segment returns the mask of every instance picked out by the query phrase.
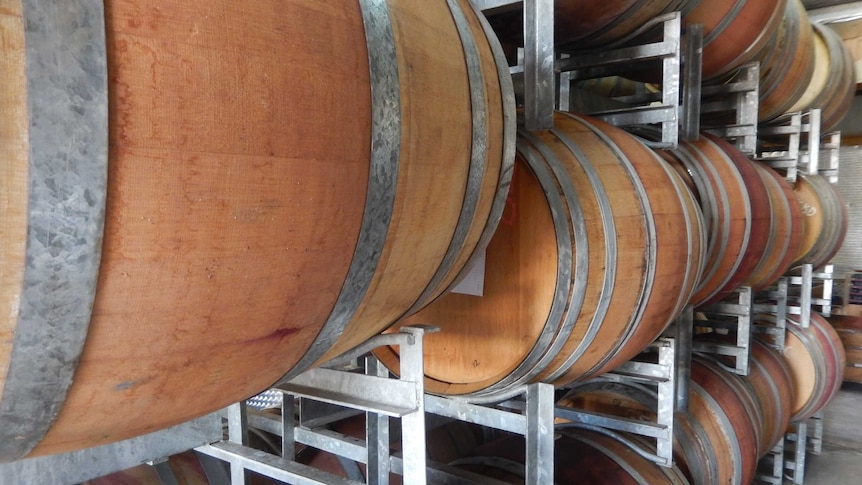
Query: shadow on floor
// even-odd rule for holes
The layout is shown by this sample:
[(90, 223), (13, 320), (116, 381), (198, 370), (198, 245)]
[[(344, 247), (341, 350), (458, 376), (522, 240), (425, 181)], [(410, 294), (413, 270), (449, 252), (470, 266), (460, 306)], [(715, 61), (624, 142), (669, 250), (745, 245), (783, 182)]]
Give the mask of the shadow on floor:
[(824, 416), (823, 451), (819, 456), (808, 454), (804, 481), (805, 485), (855, 485), (862, 484), (862, 384), (845, 383), (840, 391), (826, 409)]

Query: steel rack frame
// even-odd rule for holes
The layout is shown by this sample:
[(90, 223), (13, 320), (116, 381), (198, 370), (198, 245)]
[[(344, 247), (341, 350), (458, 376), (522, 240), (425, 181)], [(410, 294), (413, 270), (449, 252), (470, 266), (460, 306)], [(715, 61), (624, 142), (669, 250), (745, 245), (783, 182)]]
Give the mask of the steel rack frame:
[(787, 137), (783, 149), (774, 149), (761, 151), (757, 158), (773, 168), (785, 172), (788, 181), (795, 183), (798, 172), (802, 168), (803, 173), (814, 174), (818, 173), (821, 144), (821, 129), (820, 125), (821, 113), (819, 109), (813, 109), (809, 111), (789, 113), (780, 118), (775, 126), (759, 126), (759, 134), (774, 137)]
[(740, 67), (730, 81), (724, 84), (702, 87), (702, 95), (701, 114), (725, 112), (733, 112), (734, 122), (729, 125), (719, 125), (711, 124), (705, 120), (700, 121), (705, 131), (730, 141), (742, 152), (748, 155), (756, 154), (757, 142), (759, 97), (759, 62), (753, 62)]
[[(555, 415), (569, 422), (557, 426), (583, 428), (602, 433), (620, 441), (645, 458), (662, 466), (669, 467), (673, 465), (673, 429), (675, 412), (685, 411), (688, 407), (688, 383), (690, 379), (691, 337), (693, 310), (689, 304), (675, 321), (669, 332), (648, 347), (644, 352), (657, 352), (657, 363), (629, 361), (616, 369), (595, 379), (602, 382), (623, 382), (639, 386), (648, 385), (657, 387), (656, 422), (648, 422), (566, 407), (556, 406)], [(618, 432), (635, 434), (654, 439), (656, 444), (656, 453), (646, 452)]]
[[(437, 331), (437, 327), (409, 326), (396, 333), (379, 335), (319, 368), (311, 369), (276, 388), (287, 395), (282, 401), (281, 436), (282, 457), (248, 447), (249, 415), (245, 401), (227, 408), (228, 440), (196, 448), (199, 452), (229, 462), (231, 471), (231, 484), (238, 485), (246, 483), (246, 470), (279, 480), (305, 484), (346, 483), (365, 483), (339, 477), (294, 461), (297, 441), (365, 463), (368, 468), (369, 483), (387, 483), (392, 461), (389, 456), (388, 417), (401, 418), (403, 457), (400, 462), (405, 481), (420, 484), (426, 483), (424, 388), (423, 338), (425, 333)], [(314, 432), (295, 423), (295, 397), (307, 398), (347, 407), (367, 413), (366, 442), (362, 444), (342, 436)], [(365, 375), (342, 369), (374, 348), (385, 345), (398, 345), (401, 353), (400, 377), (396, 379), (387, 378), (388, 372), (379, 365), (369, 366)]]
[[(679, 11), (655, 18), (638, 31), (598, 52), (561, 54), (556, 64), (559, 75), (558, 110), (569, 111), (575, 108), (572, 98), (572, 82), (626, 73), (626, 68), (648, 62), (661, 61), (661, 76), (660, 91), (653, 93), (645, 92), (605, 99), (596, 94), (596, 100), (606, 100), (597, 107), (580, 111), (622, 128), (650, 125), (657, 126), (661, 134), (658, 141), (645, 141), (655, 148), (675, 148), (680, 138), (692, 141), (699, 136), (700, 90), (701, 57), (703, 38), (702, 25), (691, 25), (683, 29)], [(661, 28), (662, 41), (630, 46), (622, 46), (646, 32)]]
[(808, 435), (808, 423), (805, 421), (793, 425), (794, 430), (787, 433), (785, 437), (785, 460), (784, 464), (785, 472), (785, 477), (789, 479), (796, 485), (801, 485), (804, 481)]
[[(499, 397), (510, 401), (499, 406), (481, 405), (458, 399), (424, 394), (424, 367), (422, 359), (422, 334), (436, 329), (421, 327), (404, 327), (401, 333), (378, 336), (320, 369), (313, 369), (274, 389), (283, 394), (281, 418), (249, 413), (245, 402), (232, 405), (227, 411), (229, 441), (199, 447), (197, 451), (230, 462), (232, 485), (244, 484), (247, 470), (280, 480), (306, 484), (341, 483), (362, 483), (354, 463), (366, 464), (367, 483), (387, 484), (390, 472), (403, 475), (406, 483), (423, 484), (427, 481), (451, 483), (498, 483), (490, 479), (443, 464), (428, 463), (425, 452), (425, 428), (426, 412), (526, 436), (527, 448), (523, 474), (528, 483), (553, 483), (554, 390), (552, 385), (540, 383), (523, 386)], [(360, 440), (320, 427), (352, 413), (341, 411), (304, 417), (303, 402), (313, 400), (366, 412), (366, 440)], [(380, 345), (401, 345), (400, 379), (387, 378), (388, 370), (374, 358), (367, 358), (365, 375), (337, 369)], [(297, 442), (341, 457), (346, 470), (353, 469), (352, 479), (345, 479), (294, 461)], [(250, 425), (281, 437), (282, 457), (248, 447), (248, 432)], [(402, 454), (390, 454), (389, 417), (401, 418)], [(300, 407), (300, 422), (295, 419), (297, 399)], [(522, 394), (523, 400), (512, 400)]]
[(789, 279), (787, 276), (783, 276), (771, 287), (755, 294), (755, 301), (753, 304), (753, 311), (757, 314), (763, 314), (765, 313), (774, 315), (775, 321), (773, 325), (757, 323), (754, 324), (752, 330), (755, 334), (766, 335), (772, 338), (767, 340), (771, 343), (772, 347), (779, 351), (783, 351), (785, 338), (786, 324), (786, 319), (788, 312), (788, 295)]
[[(618, 74), (624, 70), (623, 65), (640, 64), (659, 61), (661, 68), (661, 93), (630, 97), (621, 101), (633, 105), (625, 108), (587, 113), (617, 126), (649, 125), (656, 124), (661, 125), (661, 139), (653, 145), (659, 148), (675, 148), (681, 132), (684, 139), (696, 139), (699, 130), (702, 36), (702, 27), (698, 25), (688, 26), (684, 37), (680, 13), (676, 12), (656, 18), (628, 37), (605, 47), (601, 52), (583, 53), (557, 53), (554, 47), (553, 0), (472, 0), (475, 6), (487, 14), (521, 8), (524, 16), (524, 46), (519, 53), (518, 65), (509, 67), (518, 86), (523, 85), (524, 125), (528, 131), (552, 129), (555, 108), (568, 112), (570, 105), (570, 85), (572, 81)], [(632, 46), (623, 46), (648, 31), (661, 29), (661, 40)]]
[(698, 317), (695, 318), (694, 326), (710, 328), (716, 330), (723, 329), (736, 331), (736, 345), (699, 341), (694, 341), (692, 345), (693, 350), (699, 352), (734, 357), (734, 367), (726, 366), (728, 370), (739, 375), (747, 375), (749, 371), (751, 338), (752, 334), (752, 289), (746, 285), (738, 288), (727, 297), (724, 301), (697, 308)]

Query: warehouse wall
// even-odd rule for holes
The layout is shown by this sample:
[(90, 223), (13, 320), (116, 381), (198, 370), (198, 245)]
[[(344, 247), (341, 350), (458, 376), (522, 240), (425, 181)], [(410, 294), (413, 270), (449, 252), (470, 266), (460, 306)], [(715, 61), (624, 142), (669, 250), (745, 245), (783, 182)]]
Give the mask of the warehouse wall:
[(836, 270), (842, 272), (853, 269), (862, 269), (862, 189), (862, 146), (842, 146), (840, 154), (840, 165), (838, 186), (849, 205), (849, 219), (848, 232), (844, 244), (833, 261), (836, 265)]

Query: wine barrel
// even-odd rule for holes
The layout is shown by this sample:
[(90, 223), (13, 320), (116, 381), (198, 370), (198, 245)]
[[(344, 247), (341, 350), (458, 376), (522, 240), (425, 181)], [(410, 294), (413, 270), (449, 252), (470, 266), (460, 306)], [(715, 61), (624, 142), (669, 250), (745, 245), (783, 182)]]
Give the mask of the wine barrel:
[(794, 264), (810, 263), (816, 268), (821, 267), (829, 262), (840, 249), (846, 236), (848, 224), (848, 210), (847, 205), (837, 188), (820, 175), (800, 175), (793, 190), (800, 205), (805, 222), (801, 246)]
[(762, 440), (758, 456), (763, 457), (777, 444), (782, 440), (789, 425), (792, 414), (791, 404), (794, 396), (790, 370), (785, 360), (777, 351), (754, 338), (751, 342), (751, 356), (749, 374), (743, 379), (750, 384), (758, 400), (763, 417)]
[[(802, 422), (824, 408), (840, 388), (846, 361), (845, 352), (839, 337), (836, 332), (823, 317), (812, 311), (809, 328), (801, 327), (797, 316), (788, 316), (785, 335), (785, 346), (782, 354), (786, 360), (792, 377), (794, 397), (791, 422)], [(774, 317), (761, 316), (766, 322), (774, 323)]]
[[(654, 448), (637, 436), (621, 433), (629, 443), (625, 444), (619, 440), (597, 432), (584, 429), (558, 429), (554, 445), (554, 483), (580, 483), (616, 485), (657, 484), (681, 485), (690, 483), (677, 466), (663, 467), (645, 458), (637, 452), (655, 453)], [(509, 437), (482, 445), (469, 456), (450, 462), (450, 466), (509, 483), (524, 484), (524, 463), (526, 454), (525, 443), (523, 437)]]
[(856, 90), (854, 60), (849, 50), (838, 34), (828, 27), (815, 22), (811, 24), (814, 30), (814, 54), (815, 62), (814, 73), (802, 97), (791, 107), (789, 111), (802, 111), (812, 109), (821, 109), (821, 130), (825, 132), (834, 129), (849, 111)]
[[(789, 368), (785, 360), (778, 351), (758, 340), (752, 340), (750, 346), (749, 374), (741, 376), (741, 381), (748, 389), (748, 395), (754, 397), (759, 411), (760, 435), (758, 457), (764, 457), (783, 438), (790, 422), (793, 398), (793, 387)], [(696, 336), (698, 340), (722, 343), (736, 343), (736, 337), (712, 333)], [(733, 358), (721, 356), (720, 360), (727, 365), (733, 365)]]
[(791, 186), (783, 176), (758, 161), (754, 165), (766, 188), (770, 207), (769, 236), (765, 246), (765, 252), (761, 260), (743, 284), (750, 286), (756, 290), (763, 290), (788, 271), (798, 253), (802, 241), (801, 236), (804, 229), (804, 222), (800, 206), (797, 202)]
[(0, 278), (0, 460), (72, 450), (118, 440), (188, 420), (260, 392), (280, 380), (355, 346), (443, 292), (480, 246), (488, 242), (504, 205), (514, 153), (514, 100), (507, 67), (493, 35), (466, 0), (423, 2), (368, 0), (344, 3), (301, 0), (106, 2), (92, 0), (54, 1), (9, 2), (0, 12), (0, 31), (4, 40), (2, 105), (3, 195), (0, 207), (2, 256)]
[[(674, 460), (693, 484), (750, 483), (755, 471), (760, 440), (761, 416), (756, 399), (740, 378), (709, 359), (695, 356), (692, 361), (692, 379), (689, 383), (689, 411), (675, 413), (674, 430)], [(655, 388), (631, 383), (607, 382), (599, 378), (590, 382), (576, 385), (557, 405), (609, 414), (636, 420), (655, 421), (658, 397)]]
[(702, 75), (705, 80), (717, 78), (730, 73), (751, 60), (760, 53), (779, 28), (786, 10), (788, 0), (697, 0), (692, 10), (685, 15), (684, 20), (686, 24), (702, 24), (703, 28)]
[(692, 0), (612, 0), (600, 3), (589, 0), (564, 0), (555, 2), (555, 42), (563, 48), (599, 48), (621, 40), (635, 32), (649, 21), (661, 15), (676, 11), (687, 13), (692, 7)]
[(722, 299), (750, 276), (765, 254), (770, 236), (770, 210), (768, 197), (764, 184), (751, 161), (737, 149), (725, 141), (708, 134), (703, 134), (698, 141), (690, 142), (680, 142), (678, 148), (659, 152), (686, 180), (695, 193), (704, 216), (707, 234), (707, 252), (706, 263), (700, 283), (691, 301), (695, 306)]
[(844, 347), (846, 358), (846, 366), (844, 370), (844, 381), (849, 382), (862, 383), (862, 317), (852, 316), (833, 315), (827, 319), (832, 326), (836, 331)]
[[(426, 390), (435, 393), (464, 395), (468, 397), (490, 396), (526, 382), (543, 381), (560, 385), (605, 371), (632, 357), (653, 341), (688, 301), (701, 268), (701, 219), (692, 196), (675, 173), (641, 142), (624, 131), (588, 117), (558, 113), (552, 130), (533, 134), (521, 132), (508, 212), (490, 243), (486, 257), (484, 297), (449, 293), (401, 323), (432, 323), (443, 330), (425, 338)], [(375, 353), (392, 371), (398, 368), (396, 349), (380, 348)]]
[(788, 0), (781, 23), (764, 47), (754, 59), (760, 62), (759, 100), (758, 119), (762, 122), (773, 120), (785, 113), (802, 97), (814, 74), (815, 65), (813, 28), (801, 0)]

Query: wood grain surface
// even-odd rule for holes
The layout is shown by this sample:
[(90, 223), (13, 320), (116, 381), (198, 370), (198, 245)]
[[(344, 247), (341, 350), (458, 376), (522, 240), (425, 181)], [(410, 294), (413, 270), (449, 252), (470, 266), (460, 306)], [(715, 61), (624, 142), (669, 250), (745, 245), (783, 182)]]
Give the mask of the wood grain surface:
[[(427, 389), (434, 393), (461, 394), (479, 392), (505, 378), (551, 381), (558, 385), (605, 371), (641, 351), (683, 307), (694, 286), (701, 268), (701, 223), (693, 198), (681, 181), (649, 149), (621, 130), (588, 118), (558, 114), (555, 131), (539, 133), (521, 143), (544, 151), (558, 161), (537, 163), (559, 164), (555, 177), (571, 185), (577, 200), (569, 200), (558, 186), (543, 186), (531, 171), (527, 159), (520, 159), (509, 199), (509, 208), (487, 252), (484, 297), (448, 294), (403, 322), (439, 325), (443, 331), (428, 337), (425, 344)], [(563, 219), (575, 207), (583, 214), (588, 247), (576, 247), (570, 238), (560, 242), (576, 256), (578, 251), (588, 250), (588, 267), (562, 268), (557, 252), (557, 229), (570, 236), (576, 230), (564, 219), (553, 220), (547, 191), (564, 200), (564, 206), (552, 209)], [(583, 271), (586, 284), (582, 293), (558, 295), (581, 305), (571, 304), (562, 317), (550, 318), (559, 271)], [(523, 369), (518, 367), (526, 356), (547, 351), (539, 339), (542, 332), (556, 332), (566, 318), (575, 323), (556, 353), (549, 354), (541, 365)], [(396, 349), (382, 349), (375, 352), (390, 369), (397, 370)], [(650, 260), (650, 231), (654, 231), (656, 259)], [(616, 256), (606, 250), (611, 237), (617, 246)], [(573, 142), (579, 153), (573, 153), (563, 140)], [(636, 190), (636, 184), (643, 184), (646, 199)], [(598, 185), (590, 180), (587, 171), (594, 171)], [(607, 200), (606, 214), (600, 206), (601, 197)], [(584, 343), (591, 328), (596, 338)]]
[(753, 59), (760, 62), (760, 95), (758, 118), (761, 122), (772, 120), (787, 112), (803, 95), (814, 74), (815, 65), (814, 50), (814, 36), (812, 26), (801, 0), (788, 0), (781, 23), (760, 53)]
[(24, 29), (20, 0), (1, 0), (0, 5), (0, 43), (4, 52), (0, 59), (0, 77), (3, 81), (3, 87), (0, 91), (0, 140), (0, 221), (0, 306), (0, 345), (0, 383), (4, 382), (11, 356), (16, 321), (5, 316), (18, 314), (18, 296), (21, 292), (25, 261), (25, 251), (27, 227), (29, 140), (28, 132), (27, 81), (25, 75), (25, 50)]
[(705, 221), (707, 248), (705, 267), (691, 303), (697, 305), (720, 299), (739, 285), (752, 271), (763, 255), (768, 234), (769, 207), (765, 190), (749, 160), (736, 149), (711, 137), (703, 136), (695, 142), (681, 142), (678, 149), (659, 152), (687, 180), (686, 184), (694, 190)]
[(800, 175), (794, 187), (794, 192), (797, 200), (800, 205), (805, 222), (801, 246), (794, 264), (809, 263), (818, 268), (828, 263), (841, 247), (846, 236), (848, 220), (847, 205), (837, 188), (820, 175)]
[[(263, 391), (296, 365), (318, 336), (344, 286), (356, 250), (368, 198), (372, 108), (366, 33), (358, 3), (260, 0), (239, 3), (220, 0), (143, 2), (139, 0), (106, 1), (109, 100), (109, 184), (102, 262), (88, 338), (66, 404), (34, 456), (116, 441), (185, 421)], [(429, 300), (449, 287), (473, 253), (486, 226), (501, 177), (504, 112), (500, 80), (489, 42), (466, 0), (459, 0), (479, 54), (478, 92), (485, 100), (487, 150), (481, 169), (477, 207), (462, 244), (454, 248), (453, 264), (433, 287), (432, 281), (451, 245), (464, 202), (471, 157), (473, 113), (463, 44), (447, 2), (388, 1), (393, 24), (400, 86), (400, 147), (392, 217), (370, 284), (343, 333), (321, 361), (374, 336), (410, 310), (427, 289)], [(26, 101), (21, 53), (22, 23), (11, 2), (3, 2), (0, 17), (4, 54), (0, 67), (4, 83), (0, 104), (8, 115), (0, 125), (4, 161), (0, 168), (0, 240), (3, 244), (0, 309), (9, 310), (15, 305), (13, 278), (22, 264), (18, 256), (26, 197)], [(6, 319), (0, 320), (0, 368), (5, 372), (9, 326)]]
[(846, 358), (843, 346), (837, 333), (821, 315), (812, 312), (809, 328), (803, 328), (799, 325), (797, 317), (788, 317), (788, 328), (785, 338), (785, 347), (782, 353), (788, 364), (793, 382), (794, 396), (793, 414), (791, 420), (795, 422), (803, 421), (825, 407), (840, 388), (846, 363)]
[(702, 73), (704, 79), (713, 79), (729, 73), (753, 59), (763, 48), (779, 27), (787, 4), (787, 0), (759, 0), (755, 1), (737, 0), (701, 0), (683, 19), (688, 24), (702, 24), (704, 39)]
[(753, 162), (767, 190), (769, 197), (771, 212), (769, 235), (766, 252), (760, 262), (745, 283), (756, 290), (764, 289), (774, 282), (789, 270), (798, 253), (801, 244), (804, 224), (801, 208), (793, 193), (793, 189), (783, 176), (759, 162)]

